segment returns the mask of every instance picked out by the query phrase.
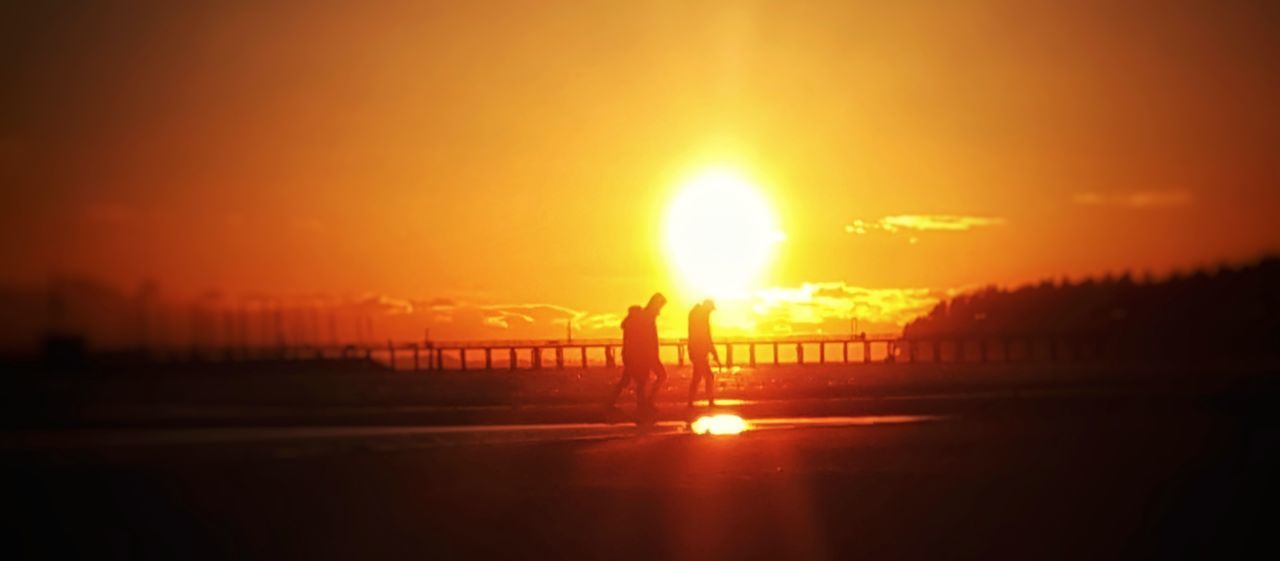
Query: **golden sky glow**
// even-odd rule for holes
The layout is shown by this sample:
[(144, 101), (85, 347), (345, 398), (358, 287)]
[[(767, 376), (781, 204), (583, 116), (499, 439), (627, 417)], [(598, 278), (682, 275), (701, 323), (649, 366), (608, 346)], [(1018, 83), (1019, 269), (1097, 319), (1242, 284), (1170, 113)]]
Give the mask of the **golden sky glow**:
[[(152, 278), (165, 299), (204, 298), (244, 308), (285, 301), (317, 303), (356, 315), (379, 309), (377, 329), (418, 336), (425, 327), (449, 337), (554, 336), (569, 322), (612, 334), (618, 314), (659, 289), (673, 297), (663, 329), (679, 332), (689, 303), (706, 293), (740, 292), (742, 297), (716, 314), (721, 327), (749, 330), (846, 330), (853, 318), (886, 330), (950, 292), (989, 283), (1006, 284), (1125, 270), (1161, 272), (1257, 255), (1280, 247), (1280, 158), (1280, 36), (1275, 9), (1262, 2), (994, 2), (582, 2), (156, 3), (127, 10), (96, 2), (3, 8), (0, 110), (0, 258), (5, 286), (42, 286), (54, 274), (90, 276), (130, 293)], [(670, 216), (708, 168), (741, 176), (735, 195), (714, 195), (706, 240), (672, 252)]]

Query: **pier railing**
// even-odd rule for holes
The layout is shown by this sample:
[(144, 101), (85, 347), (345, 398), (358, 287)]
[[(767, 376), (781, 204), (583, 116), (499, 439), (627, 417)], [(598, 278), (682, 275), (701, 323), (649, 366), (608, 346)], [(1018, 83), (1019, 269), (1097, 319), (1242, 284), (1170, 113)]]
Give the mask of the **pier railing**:
[[(621, 341), (616, 339), (564, 341), (438, 342), (411, 343), (407, 346), (389, 343), (386, 350), (389, 363), (396, 366), (396, 350), (408, 354), (416, 369), (424, 368), (430, 370), (494, 370), (586, 368), (596, 366), (611, 368), (621, 365)], [(724, 367), (794, 364), (816, 364), (882, 361), (896, 355), (900, 338), (891, 334), (856, 338), (823, 336), (792, 337), (767, 339), (753, 338), (728, 338), (717, 341), (716, 348)], [(684, 367), (688, 359), (687, 340), (665, 339), (659, 342), (659, 350), (665, 362)]]
[[(988, 362), (1080, 360), (1102, 356), (1107, 347), (1102, 339), (1081, 334), (1055, 335), (990, 335), (905, 338), (899, 335), (835, 336), (816, 335), (755, 338), (723, 338), (715, 342), (722, 366), (729, 368), (766, 366), (936, 362)], [(372, 361), (397, 370), (428, 371), (503, 371), (556, 369), (613, 368), (621, 365), (621, 340), (614, 339), (563, 340), (437, 341), (366, 343), (190, 350), (185, 358), (197, 360), (237, 361), (270, 360), (355, 360)], [(687, 340), (662, 339), (659, 346), (663, 362), (680, 368), (688, 362)], [(182, 360), (182, 354), (170, 358)]]

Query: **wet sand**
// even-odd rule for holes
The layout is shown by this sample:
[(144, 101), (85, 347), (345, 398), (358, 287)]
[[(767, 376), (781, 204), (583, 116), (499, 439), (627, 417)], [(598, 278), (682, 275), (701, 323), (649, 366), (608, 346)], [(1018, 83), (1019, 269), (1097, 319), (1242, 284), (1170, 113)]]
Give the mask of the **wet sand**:
[(865, 424), (761, 418), (758, 430), (722, 437), (693, 436), (672, 423), (646, 433), (621, 424), (467, 428), (429, 427), (313, 427), (301, 433), (245, 426), (212, 439), (199, 429), (130, 437), (107, 446), (99, 435), (59, 444), (9, 446), (4, 453), (7, 506), (20, 516), (4, 530), (23, 557), (140, 558), (564, 558), (633, 559), (1015, 558), (1019, 559), (1273, 557), (1273, 507), (1280, 498), (1280, 424), (1274, 394), (1249, 392), (1194, 399), (1053, 397), (1049, 402), (985, 395), (965, 400), (967, 407), (935, 417)]
[[(10, 390), (2, 396), (7, 428), (198, 427), (452, 425), (602, 422), (626, 419), (627, 414), (604, 416), (601, 406), (620, 372), (608, 369), (495, 372), (392, 372), (366, 368), (346, 370), (291, 364), (236, 365), (232, 368), (187, 370), (166, 366), (139, 372), (38, 373), (12, 376)], [(1026, 398), (1052, 397), (1087, 398), (1099, 401), (1137, 397), (1185, 397), (1196, 401), (1206, 396), (1274, 391), (1280, 384), (1280, 364), (1107, 364), (1085, 362), (1052, 364), (1034, 363), (982, 364), (975, 363), (838, 365), (747, 369), (718, 377), (721, 398), (740, 400), (746, 415), (761, 417), (963, 413)], [(660, 395), (663, 420), (682, 420), (690, 369), (672, 367), (670, 383)], [(626, 410), (635, 401), (628, 390), (617, 402)]]

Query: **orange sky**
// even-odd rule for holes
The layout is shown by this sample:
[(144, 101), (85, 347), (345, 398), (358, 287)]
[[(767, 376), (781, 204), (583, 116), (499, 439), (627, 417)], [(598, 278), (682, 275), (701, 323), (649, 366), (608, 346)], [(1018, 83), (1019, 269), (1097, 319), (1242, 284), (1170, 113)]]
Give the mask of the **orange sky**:
[(498, 305), (551, 304), (588, 313), (616, 313), (657, 289), (680, 294), (661, 246), (661, 216), (678, 189), (677, 178), (708, 163), (727, 163), (754, 177), (786, 236), (764, 280), (760, 303), (822, 283), (829, 288), (948, 290), (1129, 269), (1158, 271), (1253, 257), (1280, 248), (1280, 158), (1280, 15), (1262, 2), (993, 2), (596, 2), (446, 3), (182, 2), (129, 10), (102, 6), (0, 8), (0, 116), (1, 282), (38, 284), (55, 272), (85, 274), (125, 288), (153, 278), (167, 294), (381, 295)]

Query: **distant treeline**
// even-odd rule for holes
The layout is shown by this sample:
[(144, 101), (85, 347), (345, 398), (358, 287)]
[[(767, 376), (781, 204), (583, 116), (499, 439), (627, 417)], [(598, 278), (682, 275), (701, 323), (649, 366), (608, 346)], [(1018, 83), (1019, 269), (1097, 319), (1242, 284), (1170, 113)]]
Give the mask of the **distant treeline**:
[(918, 339), (965, 337), (1050, 337), (1086, 339), (1105, 347), (1112, 354), (1160, 354), (1174, 356), (1216, 355), (1221, 356), (1274, 356), (1280, 353), (1280, 257), (1268, 257), (1255, 264), (1237, 268), (1228, 267), (1135, 282), (1128, 274), (1074, 282), (1047, 282), (1010, 289), (988, 288), (956, 297), (938, 304), (930, 313), (909, 323), (904, 330), (905, 337)]

